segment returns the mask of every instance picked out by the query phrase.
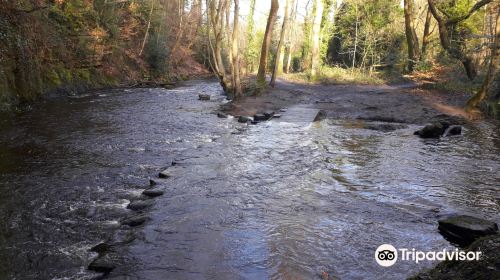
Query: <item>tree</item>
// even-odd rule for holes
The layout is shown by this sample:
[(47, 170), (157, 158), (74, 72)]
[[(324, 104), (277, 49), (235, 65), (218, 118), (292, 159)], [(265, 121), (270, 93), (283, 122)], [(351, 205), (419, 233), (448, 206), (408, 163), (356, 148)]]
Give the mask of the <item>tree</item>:
[(470, 17), (482, 7), (491, 2), (493, 0), (481, 0), (471, 7), (467, 12), (460, 15), (453, 15), (449, 13), (443, 8), (438, 8), (434, 0), (428, 0), (429, 8), (433, 16), (437, 20), (441, 46), (451, 57), (461, 61), (465, 69), (467, 75), (470, 80), (474, 79), (477, 75), (477, 71), (472, 57), (465, 52), (460, 44), (456, 43), (458, 40), (452, 40), (452, 36), (450, 36), (450, 31), (453, 31), (460, 22), (462, 22)]
[[(496, 13), (494, 23), (494, 27), (492, 31), (494, 37), (493, 44), (491, 47), (491, 52), (489, 64), (487, 73), (481, 87), (477, 93), (466, 103), (466, 108), (469, 112), (478, 107), (481, 102), (486, 98), (491, 87), (496, 77), (498, 80), (498, 73), (500, 61), (499, 57), (500, 57), (499, 47), (500, 41), (500, 25), (499, 23), (500, 7), (496, 6), (494, 13)], [(498, 99), (500, 96), (496, 96)]]
[(424, 25), (424, 31), (422, 39), (422, 43), (420, 55), (420, 61), (424, 61), (426, 58), (427, 49), (429, 42), (429, 38), (431, 33), (430, 29), (432, 18), (432, 14), (429, 7), (428, 9), (427, 7), (426, 17)]
[(321, 22), (323, 14), (323, 0), (315, 0), (313, 7), (313, 16), (312, 39), (311, 63), (310, 75), (312, 79), (315, 77), (320, 64), (320, 44)]
[(279, 6), (278, 0), (271, 0), (271, 6), (270, 11), (267, 22), (264, 38), (261, 49), (259, 67), (256, 80), (256, 84), (257, 90), (261, 90), (261, 89), (265, 88), (266, 71), (268, 60), (269, 48), (271, 43), (271, 39), (273, 27), (275, 23)]
[(256, 58), (256, 54), (253, 48), (254, 46), (254, 39), (255, 41), (254, 30), (255, 26), (254, 17), (256, 0), (251, 0), (249, 13), (247, 21), (247, 35), (248, 37), (245, 57), (246, 59), (246, 67), (249, 68), (249, 72), (253, 72), (254, 70), (254, 59)]
[(292, 5), (291, 20), (288, 25), (288, 34), (287, 39), (285, 43), (285, 50), (286, 58), (284, 62), (284, 72), (287, 73), (289, 72), (291, 64), (292, 54), (294, 50), (293, 44), (293, 40), (294, 40), (296, 36), (295, 35), (296, 32), (295, 27), (296, 18), (298, 6), (298, 1), (292, 0), (292, 3), (295, 1), (295, 6), (293, 9), (293, 4)]
[(289, 18), (289, 5), (290, 0), (286, 0), (285, 9), (285, 13), (281, 30), (279, 42), (277, 47), (275, 63), (274, 68), (271, 79), (270, 85), (273, 87), (275, 86), (275, 81), (277, 76), (282, 73), (283, 69), (283, 66), (284, 52), (282, 52), (282, 49), (285, 38), (287, 35), (288, 24)]
[(239, 98), (242, 94), (241, 84), (240, 77), (240, 65), (239, 48), (238, 44), (239, 40), (239, 0), (234, 0), (234, 11), (233, 28), (231, 52), (232, 60), (232, 78), (233, 94), (234, 98)]
[[(225, 8), (227, 4), (227, 0), (207, 0), (207, 5), (208, 21), (207, 19), (209, 33), (208, 38), (213, 61), (211, 65), (213, 71), (215, 72), (221, 83), (221, 85), (226, 92), (231, 88), (230, 80), (228, 79), (224, 64), (222, 58), (222, 44), (224, 25), (224, 14)], [(210, 33), (212, 31), (214, 39), (214, 43), (212, 44)]]
[(408, 71), (412, 72), (416, 61), (419, 59), (419, 45), (418, 40), (413, 24), (413, 0), (404, 0), (404, 6), (405, 28), (405, 32), (407, 41), (408, 55)]

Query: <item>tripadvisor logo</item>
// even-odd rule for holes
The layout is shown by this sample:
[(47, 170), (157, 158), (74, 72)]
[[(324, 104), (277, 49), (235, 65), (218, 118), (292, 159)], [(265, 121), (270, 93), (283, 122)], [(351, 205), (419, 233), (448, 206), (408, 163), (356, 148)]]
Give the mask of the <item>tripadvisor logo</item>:
[(451, 251), (444, 249), (440, 251), (430, 251), (426, 252), (417, 250), (414, 248), (410, 249), (404, 248), (397, 249), (393, 246), (389, 244), (383, 244), (378, 247), (375, 252), (375, 260), (380, 266), (389, 267), (395, 264), (398, 259), (398, 255), (401, 261), (412, 261), (418, 264), (419, 262), (424, 260), (433, 261), (437, 260), (442, 261), (446, 260), (463, 261), (470, 261), (479, 260), (481, 255), (480, 251), (472, 252), (474, 251), (469, 251), (469, 252), (457, 249)]

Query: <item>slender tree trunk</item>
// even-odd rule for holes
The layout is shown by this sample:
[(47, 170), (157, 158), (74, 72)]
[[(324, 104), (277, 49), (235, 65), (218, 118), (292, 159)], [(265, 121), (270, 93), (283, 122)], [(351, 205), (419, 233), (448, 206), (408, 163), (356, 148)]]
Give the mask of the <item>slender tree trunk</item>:
[(283, 69), (283, 64), (284, 54), (282, 51), (282, 49), (287, 31), (288, 26), (289, 14), (289, 1), (291, 0), (286, 0), (285, 9), (285, 13), (281, 30), (279, 43), (278, 43), (275, 62), (274, 68), (271, 79), (270, 85), (273, 87), (275, 86), (275, 81), (277, 76), (281, 74)]
[(238, 98), (242, 96), (242, 91), (240, 77), (240, 68), (239, 45), (238, 47), (239, 39), (239, 0), (234, 0), (234, 16), (233, 23), (232, 46), (232, 58), (233, 64), (232, 62), (233, 92), (234, 98)]
[[(285, 64), (283, 69), (285, 73), (289, 73), (291, 64), (292, 56), (292, 54), (294, 50), (293, 43), (294, 38), (295, 40), (295, 34), (294, 25), (296, 21), (296, 17), (298, 5), (298, 1), (296, 0), (292, 0), (292, 11), (291, 20), (288, 25), (289, 26), (288, 31), (288, 35), (287, 42), (285, 46), (285, 53), (286, 57), (284, 62)], [(293, 8), (294, 4), (296, 6)]]
[(355, 28), (355, 38), (353, 56), (352, 66), (351, 68), (353, 72), (356, 64), (356, 63), (357, 41), (358, 43), (358, 26), (359, 22), (358, 9), (357, 4), (355, 4), (356, 17)]
[(312, 45), (311, 66), (311, 70), (310, 75), (313, 79), (317, 74), (318, 69), (320, 64), (320, 43), (321, 23), (323, 11), (323, 4), (322, 0), (315, 0), (313, 10), (313, 14), (314, 20), (313, 18), (312, 37)]
[(419, 48), (418, 41), (413, 24), (413, 0), (404, 0), (404, 5), (405, 27), (405, 32), (407, 41), (408, 53), (408, 69), (411, 73), (413, 71), (415, 63), (418, 59), (419, 55)]
[(499, 18), (500, 10), (497, 6), (495, 25), (495, 28), (492, 33), (493, 33), (494, 39), (493, 45), (491, 51), (490, 59), (487, 73), (480, 89), (466, 104), (466, 110), (470, 111), (478, 107), (482, 101), (486, 98), (494, 81), (497, 74), (500, 62), (500, 54), (499, 50), (500, 38), (500, 29)]
[(247, 33), (248, 39), (245, 58), (246, 58), (246, 68), (249, 68), (249, 72), (253, 72), (254, 70), (254, 58), (252, 54), (251, 53), (251, 49), (253, 48), (254, 38), (254, 17), (256, 0), (251, 0), (250, 5), (250, 9), (247, 22), (248, 20)]
[(271, 0), (271, 6), (270, 11), (267, 22), (264, 38), (261, 49), (260, 60), (259, 67), (257, 75), (256, 86), (258, 91), (265, 88), (266, 81), (265, 80), (266, 70), (268, 62), (269, 46), (270, 48), (273, 27), (275, 23), (279, 6), (278, 0)]
[(230, 25), (230, 16), (231, 0), (225, 0), (228, 1), (225, 11), (226, 25), (226, 34), (228, 50), (228, 54), (229, 58), (228, 61), (229, 65), (229, 69), (233, 70), (233, 63), (232, 56), (233, 58), (232, 49), (232, 39)]
[(420, 61), (424, 61), (426, 58), (427, 47), (429, 42), (430, 33), (430, 29), (432, 18), (432, 14), (429, 8), (427, 10), (425, 23), (424, 26), (424, 31), (422, 39), (422, 44), (421, 48)]
[(151, 5), (150, 13), (149, 14), (149, 18), (147, 26), (144, 37), (139, 54), (139, 56), (141, 56), (144, 50), (149, 34), (150, 26), (151, 26), (151, 22), (154, 6), (154, 2), (152, 2)]

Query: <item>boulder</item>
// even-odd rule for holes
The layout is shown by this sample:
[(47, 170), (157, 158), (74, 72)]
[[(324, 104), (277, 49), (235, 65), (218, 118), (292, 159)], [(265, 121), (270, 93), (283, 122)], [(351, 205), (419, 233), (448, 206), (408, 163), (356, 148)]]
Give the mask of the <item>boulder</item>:
[(160, 196), (164, 194), (164, 190), (160, 188), (154, 188), (152, 189), (148, 189), (143, 191), (142, 194), (151, 197), (155, 197)]
[(462, 131), (462, 126), (458, 125), (452, 125), (445, 131), (444, 136), (449, 136), (460, 135)]
[(258, 114), (254, 115), (254, 116), (253, 120), (257, 122), (261, 121), (265, 121), (269, 119), (270, 118), (263, 114)]
[(127, 225), (133, 227), (141, 225), (146, 222), (149, 218), (145, 215), (144, 214), (141, 214), (137, 215), (123, 219), (121, 222), (122, 225)]
[(198, 95), (199, 99), (200, 100), (205, 101), (209, 101), (210, 99), (210, 95), (206, 94), (200, 94)]
[(253, 119), (251, 117), (245, 116), (241, 116), (238, 118), (238, 122), (243, 123), (247, 123), (252, 121)]
[(498, 233), (498, 225), (494, 222), (466, 215), (455, 215), (444, 218), (438, 221), (439, 225), (438, 229), (443, 236), (449, 241), (463, 247), (468, 246), (477, 239), (481, 237)]
[(228, 115), (222, 112), (218, 112), (217, 115), (219, 118), (228, 118)]
[(127, 208), (132, 210), (136, 211), (144, 209), (153, 205), (153, 202), (146, 200), (135, 200), (137, 201), (133, 201), (127, 205)]
[(446, 128), (440, 123), (434, 123), (432, 124), (426, 125), (426, 126), (419, 130), (414, 132), (414, 135), (417, 135), (422, 138), (438, 138), (443, 135), (444, 132)]

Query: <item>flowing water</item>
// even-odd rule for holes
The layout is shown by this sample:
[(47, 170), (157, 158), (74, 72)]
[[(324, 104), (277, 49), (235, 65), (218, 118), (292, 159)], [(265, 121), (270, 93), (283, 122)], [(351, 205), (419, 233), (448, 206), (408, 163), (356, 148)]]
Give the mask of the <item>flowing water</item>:
[[(217, 83), (209, 81), (191, 81), (176, 89), (132, 89), (110, 90), (79, 96), (46, 101), (25, 112), (1, 117), (0, 127), (0, 279), (89, 279), (98, 275), (85, 269), (97, 255), (88, 251), (91, 247), (118, 233), (130, 233), (136, 238), (119, 252), (123, 262), (111, 273), (110, 278), (127, 275), (131, 279), (320, 279), (327, 275), (344, 279), (402, 279), (434, 265), (430, 263), (398, 262), (390, 268), (379, 267), (374, 259), (374, 249), (383, 243), (426, 251), (453, 248), (437, 231), (437, 218), (448, 213), (464, 213), (499, 221), (500, 199), (500, 137), (498, 127), (487, 122), (465, 127), (464, 136), (422, 141), (411, 133), (418, 127), (413, 125), (388, 133), (365, 129), (360, 121), (344, 120), (326, 120), (315, 123), (297, 123), (275, 120), (253, 126), (238, 123), (233, 119), (219, 119), (213, 113), (224, 99)], [(132, 213), (125, 206), (148, 186), (148, 178), (156, 178), (158, 172), (171, 165), (175, 161), (175, 176), (160, 181), (166, 188), (166, 195), (154, 199), (154, 206), (146, 212), (150, 219), (145, 225), (131, 229), (119, 224), (120, 219)], [(197, 101), (197, 93), (211, 93), (211, 102)]]

